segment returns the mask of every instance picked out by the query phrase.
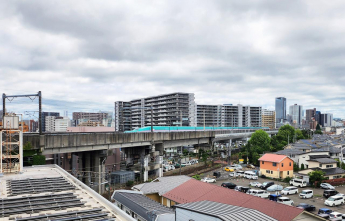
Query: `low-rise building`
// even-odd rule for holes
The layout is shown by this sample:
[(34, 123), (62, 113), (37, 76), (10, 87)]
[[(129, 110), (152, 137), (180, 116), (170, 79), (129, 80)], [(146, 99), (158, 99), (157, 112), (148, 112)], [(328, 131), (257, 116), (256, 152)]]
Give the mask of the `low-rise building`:
[(331, 158), (324, 156), (320, 155), (317, 155), (313, 156), (309, 156), (312, 157), (308, 161), (308, 169), (303, 170), (298, 172), (301, 174), (306, 174), (306, 175), (316, 170), (320, 170), (324, 172), (325, 174), (324, 176), (329, 179), (334, 179), (343, 177), (345, 174), (345, 170), (342, 169), (337, 167), (337, 161)]
[(118, 190), (113, 192), (112, 198), (115, 202), (113, 203), (122, 210), (126, 212), (126, 214), (139, 221), (151, 221), (153, 216), (155, 216), (155, 221), (175, 221), (175, 214), (174, 210), (163, 205), (143, 195), (143, 193), (138, 191)]
[(272, 154), (265, 154), (259, 159), (260, 165), (260, 170), (261, 174), (266, 175), (264, 176), (275, 178), (279, 178), (283, 179), (287, 177), (292, 177), (293, 175), (293, 160), (288, 157), (284, 155)]

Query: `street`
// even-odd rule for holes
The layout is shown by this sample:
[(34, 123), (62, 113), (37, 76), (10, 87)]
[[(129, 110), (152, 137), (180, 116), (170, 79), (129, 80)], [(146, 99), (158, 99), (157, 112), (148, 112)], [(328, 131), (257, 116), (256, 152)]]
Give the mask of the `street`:
[[(317, 214), (318, 210), (321, 208), (328, 208), (334, 211), (339, 212), (345, 214), (345, 205), (338, 206), (334, 207), (329, 207), (324, 205), (324, 201), (326, 200), (323, 196), (323, 194), (324, 190), (320, 188), (304, 187), (305, 188), (298, 188), (299, 193), (303, 190), (310, 189), (314, 191), (314, 197), (310, 199), (303, 199), (299, 198), (299, 194), (288, 195), (287, 197), (293, 200), (294, 202), (294, 206), (296, 206), (300, 203), (305, 203), (313, 205), (317, 208), (316, 209), (313, 213)], [(243, 186), (248, 187), (250, 182), (257, 181), (261, 183), (265, 182), (272, 181), (276, 184), (282, 185), (284, 187), (290, 186), (288, 183), (280, 182), (269, 179), (266, 179), (260, 178), (257, 180), (249, 180), (245, 178), (225, 178), (228, 177), (229, 172), (218, 170), (214, 170), (217, 171), (221, 171), (221, 178), (216, 180), (218, 181), (217, 182), (213, 184), (220, 186), (222, 183), (227, 182), (231, 182), (239, 186)], [(334, 188), (340, 193), (345, 193), (345, 186), (338, 186)], [(213, 171), (211, 172), (205, 173), (203, 177), (208, 177), (206, 176), (212, 177), (213, 173)], [(260, 188), (250, 187), (253, 189), (258, 189)], [(245, 167), (243, 171), (247, 170)], [(269, 192), (273, 194), (276, 192)], [(279, 190), (278, 193), (280, 192)]]

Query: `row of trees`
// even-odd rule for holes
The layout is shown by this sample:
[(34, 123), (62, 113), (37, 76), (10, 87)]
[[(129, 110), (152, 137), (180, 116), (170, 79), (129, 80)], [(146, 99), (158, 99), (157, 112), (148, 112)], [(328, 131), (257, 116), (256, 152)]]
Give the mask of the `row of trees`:
[(242, 157), (246, 160), (247, 156), (250, 162), (256, 165), (258, 164), (258, 160), (261, 154), (265, 152), (275, 152), (283, 149), (288, 144), (301, 139), (310, 139), (310, 130), (303, 130), (295, 129), (289, 125), (285, 125), (279, 128), (278, 134), (270, 138), (266, 131), (258, 130), (252, 134), (252, 135), (241, 154)]

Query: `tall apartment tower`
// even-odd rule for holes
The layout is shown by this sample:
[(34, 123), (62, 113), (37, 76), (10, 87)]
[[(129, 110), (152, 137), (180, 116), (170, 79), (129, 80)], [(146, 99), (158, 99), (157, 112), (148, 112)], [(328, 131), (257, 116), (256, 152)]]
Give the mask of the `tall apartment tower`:
[(331, 127), (332, 125), (333, 118), (333, 114), (329, 113), (323, 113), (325, 114), (321, 114), (321, 121), (320, 125), (322, 125), (322, 127)]
[(276, 128), (276, 124), (275, 122), (276, 118), (276, 114), (275, 111), (271, 111), (271, 110), (264, 109), (262, 112), (262, 127), (269, 127), (270, 129), (274, 129)]
[(301, 105), (294, 104), (289, 107), (289, 115), (291, 119), (291, 121), (290, 123), (297, 128), (301, 127), (302, 123), (302, 119), (303, 119), (302, 115), (303, 111), (303, 106)]
[(278, 97), (276, 98), (275, 99), (275, 105), (276, 119), (276, 123), (281, 123), (282, 121), (287, 119), (286, 116), (286, 98), (282, 97)]
[(72, 112), (73, 120), (77, 120), (84, 119), (90, 121), (96, 122), (100, 122), (104, 119), (107, 119), (109, 114), (110, 113), (102, 112), (97, 113), (83, 112)]
[(41, 126), (42, 132), (46, 132), (47, 131), (46, 128), (46, 117), (52, 116), (55, 117), (59, 117), (60, 115), (60, 113), (58, 112), (42, 112), (41, 117), (42, 117)]
[(312, 109), (307, 109), (306, 112), (306, 128), (311, 129), (315, 129), (316, 127), (316, 108)]
[[(165, 94), (144, 98), (140, 98), (132, 100), (128, 102), (119, 101), (115, 103), (115, 119), (117, 119), (119, 127), (118, 127), (117, 131), (128, 130), (128, 127), (125, 127), (125, 129), (121, 129), (121, 122), (126, 122), (126, 118), (130, 115), (130, 123), (128, 122), (126, 123), (131, 125), (130, 128), (133, 129), (147, 126), (151, 126), (151, 107), (152, 109), (152, 115), (153, 117), (152, 122), (154, 126), (196, 126), (197, 123), (195, 98), (193, 93), (187, 93), (177, 92), (175, 93)], [(122, 106), (130, 107), (130, 112), (124, 113), (122, 115), (123, 110)], [(119, 108), (116, 108), (117, 104)]]
[(131, 130), (131, 103), (129, 102), (128, 102), (119, 101), (115, 102), (115, 131), (119, 131), (122, 132)]
[(239, 104), (236, 107), (231, 104), (225, 104), (223, 105), (197, 105), (197, 126), (206, 126), (213, 127), (211, 126), (230, 127), (261, 127), (261, 123), (262, 119), (261, 114), (262, 110), (261, 107), (244, 106)]

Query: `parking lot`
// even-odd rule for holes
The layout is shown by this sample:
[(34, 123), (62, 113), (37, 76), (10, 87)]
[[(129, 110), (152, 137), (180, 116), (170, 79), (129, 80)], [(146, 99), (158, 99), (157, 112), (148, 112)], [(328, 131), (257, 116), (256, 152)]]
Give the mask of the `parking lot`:
[[(305, 188), (298, 188), (299, 192), (299, 193), (303, 190), (308, 189), (312, 189), (314, 192), (314, 197), (310, 199), (303, 199), (299, 198), (298, 194), (290, 195), (286, 196), (288, 197), (294, 201), (295, 206), (299, 204), (300, 203), (305, 203), (313, 205), (316, 207), (315, 213), (317, 214), (317, 211), (321, 208), (328, 208), (334, 211), (340, 212), (341, 213), (345, 213), (345, 205), (333, 207), (329, 207), (324, 205), (324, 201), (325, 199), (323, 196), (323, 189), (319, 188), (303, 187)], [(260, 178), (257, 180), (250, 180), (243, 178), (227, 178), (229, 173), (230, 172), (221, 171), (221, 178), (216, 180), (218, 181), (214, 184), (219, 186), (224, 182), (231, 182), (239, 186), (244, 186), (248, 187), (250, 182), (257, 181), (261, 183), (270, 181), (274, 181), (273, 180)], [(345, 186), (339, 186), (334, 188), (336, 189), (336, 190), (341, 193), (345, 193)], [(273, 183), (278, 184), (283, 186), (284, 187), (291, 186), (287, 183), (275, 181)], [(212, 177), (213, 173), (214, 172), (211, 172), (204, 174), (205, 177), (210, 176), (208, 177)], [(260, 188), (250, 187), (254, 189), (258, 189)], [(243, 171), (247, 170), (245, 167)], [(273, 194), (276, 192), (270, 192)], [(221, 170), (217, 170), (215, 171), (219, 171)]]

